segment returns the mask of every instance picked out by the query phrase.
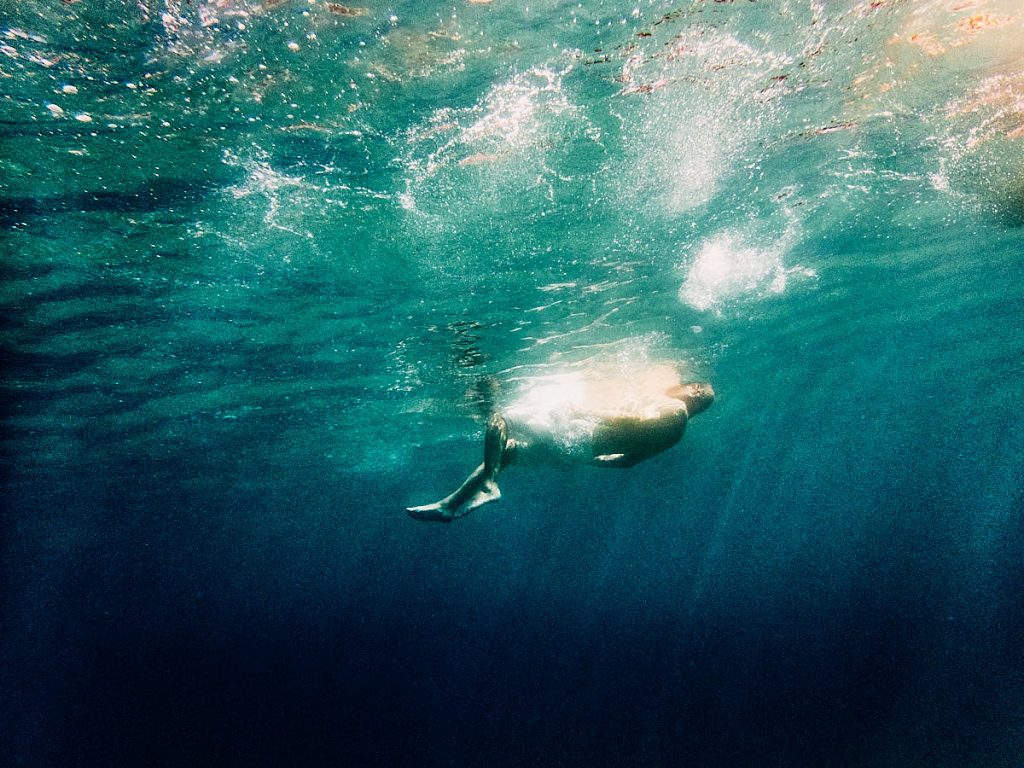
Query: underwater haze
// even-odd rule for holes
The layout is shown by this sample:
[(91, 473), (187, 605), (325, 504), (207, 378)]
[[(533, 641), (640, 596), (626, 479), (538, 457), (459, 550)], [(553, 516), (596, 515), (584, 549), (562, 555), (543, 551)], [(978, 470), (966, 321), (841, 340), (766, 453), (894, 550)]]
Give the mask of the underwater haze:
[[(1024, 9), (1019, 0), (399, 0), (356, 7), (315, 0), (0, 0), (0, 455), (0, 764), (18, 766), (511, 766), (1015, 768), (1024, 764)], [(629, 374), (666, 363), (718, 393), (677, 447), (629, 470), (510, 467), (501, 477), (502, 499), (448, 525), (413, 521), (404, 510), (448, 494), (482, 458), (481, 381), (500, 382), (499, 408), (540, 378), (597, 369)]]

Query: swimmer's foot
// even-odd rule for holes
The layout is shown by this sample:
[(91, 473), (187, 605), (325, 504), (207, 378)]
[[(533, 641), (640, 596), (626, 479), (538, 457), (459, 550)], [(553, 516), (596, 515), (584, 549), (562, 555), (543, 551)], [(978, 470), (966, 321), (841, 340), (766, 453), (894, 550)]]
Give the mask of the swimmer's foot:
[(469, 511), (474, 510), (488, 503), (500, 500), (501, 496), (501, 492), (496, 482), (492, 480), (488, 480), (483, 483), (480, 489), (472, 496), (467, 505)]
[(407, 508), (407, 512), (411, 518), (423, 521), (442, 522), (446, 522), (450, 523), (455, 517), (454, 512), (446, 505), (441, 502), (437, 502), (432, 504)]

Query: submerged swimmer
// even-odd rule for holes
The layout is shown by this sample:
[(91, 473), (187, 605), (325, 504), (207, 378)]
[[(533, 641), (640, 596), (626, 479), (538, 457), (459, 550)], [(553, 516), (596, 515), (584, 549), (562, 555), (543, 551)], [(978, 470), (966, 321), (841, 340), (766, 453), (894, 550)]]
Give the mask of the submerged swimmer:
[(417, 520), (449, 522), (501, 497), (497, 481), (500, 472), (509, 466), (590, 464), (598, 467), (627, 468), (661, 453), (680, 442), (689, 419), (707, 409), (715, 398), (710, 383), (680, 383), (676, 371), (664, 366), (624, 379), (587, 380), (578, 376), (559, 377), (552, 383), (535, 388), (501, 414), (495, 412), (489, 418), (484, 439), (484, 460), (454, 492), (436, 503), (406, 508), (409, 515)]

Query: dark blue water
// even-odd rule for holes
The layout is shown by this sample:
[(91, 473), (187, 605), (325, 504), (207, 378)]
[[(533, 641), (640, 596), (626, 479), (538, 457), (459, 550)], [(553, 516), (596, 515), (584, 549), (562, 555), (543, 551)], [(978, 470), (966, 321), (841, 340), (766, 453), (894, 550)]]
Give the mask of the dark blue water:
[[(0, 5), (0, 269), (3, 493), (0, 550), (0, 763), (16, 765), (747, 766), (1016, 766), (1024, 764), (1024, 177), (1024, 16), (1014, 0), (885, 2), (395, 3), (343, 12), (322, 2), (107, 2)], [(508, 468), (500, 501), (448, 526), (413, 521), (403, 509), (447, 494), (480, 459), (482, 425), (473, 393), (484, 376), (502, 381), (502, 403), (540, 376), (597, 368), (627, 373), (661, 362), (715, 386), (718, 397), (675, 448), (630, 470)]]

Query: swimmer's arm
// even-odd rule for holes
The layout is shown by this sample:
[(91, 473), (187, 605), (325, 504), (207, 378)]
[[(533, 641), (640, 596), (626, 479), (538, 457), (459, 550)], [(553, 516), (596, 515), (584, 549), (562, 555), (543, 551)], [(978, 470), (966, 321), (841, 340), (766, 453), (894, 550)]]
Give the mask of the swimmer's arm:
[(594, 464), (598, 466), (617, 467), (631, 467), (664, 451), (678, 443), (684, 432), (687, 420), (685, 410), (654, 418), (621, 417), (604, 420), (594, 432)]

